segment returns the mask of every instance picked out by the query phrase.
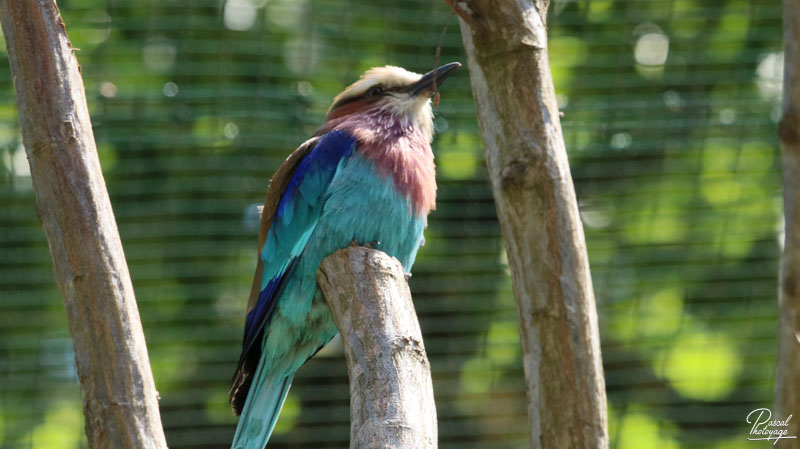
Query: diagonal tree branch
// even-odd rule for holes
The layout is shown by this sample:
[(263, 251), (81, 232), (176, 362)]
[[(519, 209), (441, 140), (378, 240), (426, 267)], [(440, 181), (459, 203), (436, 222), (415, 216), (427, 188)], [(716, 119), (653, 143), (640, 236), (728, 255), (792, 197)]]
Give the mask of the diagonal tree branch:
[(91, 448), (166, 448), (160, 417), (157, 397), (133, 290), (120, 239), (98, 159), (80, 71), (58, 9), (53, 0), (0, 0), (0, 15), (16, 91), (23, 139), (31, 169), (38, 214), (44, 228), (52, 255), (56, 280), (63, 295), (82, 391), (87, 436)]
[(562, 134), (547, 50), (546, 17), (548, 0), (446, 0), (461, 17), (462, 38), (467, 54), (472, 88), (497, 210), (508, 258), (519, 318), (524, 367), (528, 388), (532, 448), (607, 448), (608, 444), (606, 402), (597, 317), (584, 236)]

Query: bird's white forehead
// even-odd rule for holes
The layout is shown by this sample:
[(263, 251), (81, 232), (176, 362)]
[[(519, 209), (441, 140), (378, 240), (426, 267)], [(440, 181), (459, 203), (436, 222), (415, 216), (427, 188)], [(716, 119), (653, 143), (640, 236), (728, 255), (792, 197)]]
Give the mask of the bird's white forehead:
[(342, 99), (356, 97), (365, 93), (373, 86), (380, 85), (385, 88), (390, 88), (410, 85), (420, 79), (422, 75), (412, 72), (400, 67), (392, 66), (384, 66), (370, 69), (363, 74), (360, 79), (349, 86), (341, 93), (334, 98), (332, 104), (335, 104)]
[(371, 85), (380, 84), (388, 88), (409, 85), (419, 80), (423, 76), (400, 67), (392, 66), (385, 66), (383, 67), (376, 67), (370, 69), (362, 75), (360, 80), (350, 86), (347, 90), (355, 86), (362, 84), (367, 84)]

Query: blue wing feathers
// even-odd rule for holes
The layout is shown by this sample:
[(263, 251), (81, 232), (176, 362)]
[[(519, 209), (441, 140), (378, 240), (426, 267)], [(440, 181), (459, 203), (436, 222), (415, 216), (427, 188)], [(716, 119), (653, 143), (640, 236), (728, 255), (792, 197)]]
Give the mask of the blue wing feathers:
[(258, 301), (254, 309), (249, 312), (246, 318), (242, 356), (244, 358), (257, 343), (260, 349), (260, 341), (263, 337), (263, 332), (264, 328), (267, 323), (275, 304), (271, 299), (279, 296), (281, 291), (285, 285), (286, 280), (293, 270), (297, 261), (296, 257), (288, 263), (281, 276), (273, 278), (268, 282), (266, 287), (260, 292)]
[[(245, 394), (261, 354), (264, 332), (274, 312), (277, 300), (291, 275), (297, 260), (302, 253), (320, 218), (327, 190), (342, 161), (348, 159), (355, 152), (356, 140), (348, 134), (340, 131), (332, 131), (321, 137), (313, 148), (299, 162), (284, 190), (280, 195), (280, 200), (276, 209), (260, 256), (264, 263), (260, 289), (257, 300), (246, 318), (242, 352), (234, 379), (236, 391)], [(243, 401), (243, 397), (239, 400), (231, 402), (239, 405)]]
[(339, 131), (332, 131), (321, 138), (315, 147), (299, 164), (286, 189), (282, 195), (261, 256), (266, 264), (262, 281), (262, 289), (255, 307), (247, 316), (245, 328), (245, 350), (252, 348), (252, 339), (259, 335), (270, 318), (271, 304), (282, 281), (291, 271), (289, 261), (294, 261), (302, 252), (320, 216), (323, 196), (342, 159), (351, 156), (355, 148), (355, 139), (346, 133)]
[(292, 202), (298, 187), (306, 200), (310, 205), (323, 193), (330, 181), (340, 161), (344, 158), (351, 155), (355, 149), (355, 139), (343, 131), (332, 131), (322, 137), (315, 147), (300, 163), (282, 196), (276, 212), (275, 217), (280, 220)]

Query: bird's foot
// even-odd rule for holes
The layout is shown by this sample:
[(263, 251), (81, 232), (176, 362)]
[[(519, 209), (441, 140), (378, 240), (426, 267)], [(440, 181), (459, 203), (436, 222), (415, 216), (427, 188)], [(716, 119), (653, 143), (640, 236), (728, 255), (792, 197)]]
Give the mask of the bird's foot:
[(404, 275), (406, 281), (407, 281), (412, 277), (412, 273), (410, 272), (405, 272)]
[(358, 241), (354, 238), (349, 244), (348, 246), (361, 246), (366, 247), (372, 249), (376, 249), (379, 245), (380, 247), (381, 242), (377, 240), (374, 240), (366, 243), (362, 243)]

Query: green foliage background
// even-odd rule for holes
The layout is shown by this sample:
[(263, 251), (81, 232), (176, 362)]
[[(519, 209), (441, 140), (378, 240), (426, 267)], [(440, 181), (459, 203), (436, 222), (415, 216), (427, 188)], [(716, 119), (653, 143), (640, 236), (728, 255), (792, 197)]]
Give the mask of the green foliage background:
[[(777, 275), (780, 228), (780, 178), (776, 123), (779, 117), (782, 52), (780, 2), (757, 0), (554, 0), (549, 15), (550, 56), (569, 154), (585, 228), (601, 322), (612, 448), (748, 448), (746, 413), (773, 404)], [(436, 44), (450, 12), (442, 2), (346, 0), (64, 0), (59, 3), (83, 72), (101, 160), (131, 270), (161, 402), (163, 422), (171, 448), (227, 447), (236, 422), (226, 402), (228, 382), (238, 357), (245, 304), (255, 262), (256, 230), (253, 205), (263, 199), (269, 177), (287, 154), (316, 130), (332, 97), (371, 65), (395, 64), (421, 73), (433, 67)], [(506, 261), (487, 180), (466, 69), (447, 82), (436, 118), (439, 197), (411, 283), (433, 372), (442, 448), (527, 448), (526, 401), (514, 309)], [(54, 284), (46, 240), (36, 217), (30, 176), (20, 138), (12, 83), (7, 69), (0, 74), (0, 448), (85, 448), (80, 395), (61, 298)], [(346, 448), (349, 436), (347, 376), (341, 350), (335, 344), (305, 366), (296, 379), (270, 448)], [(457, 21), (453, 19), (443, 38), (442, 61), (465, 61)]]

